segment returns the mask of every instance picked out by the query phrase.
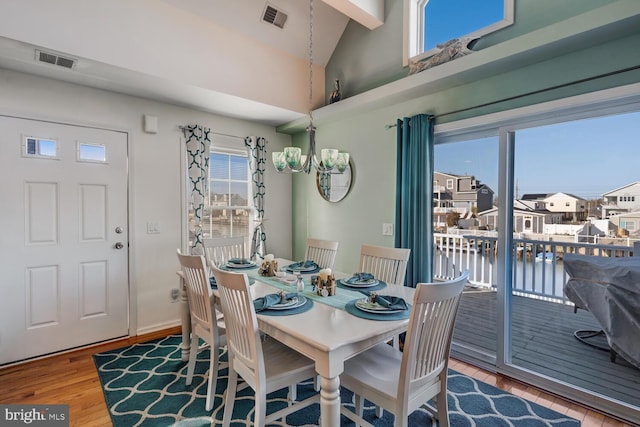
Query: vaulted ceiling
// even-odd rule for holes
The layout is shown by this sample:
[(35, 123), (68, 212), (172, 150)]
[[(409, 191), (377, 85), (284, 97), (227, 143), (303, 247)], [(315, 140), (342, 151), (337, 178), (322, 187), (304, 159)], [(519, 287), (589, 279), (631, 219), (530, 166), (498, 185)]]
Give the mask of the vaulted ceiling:
[[(278, 125), (302, 117), (309, 109), (309, 3), (301, 0), (112, 0), (106, 2), (95, 0), (13, 0), (3, 3), (0, 19), (0, 67), (175, 104), (232, 117), (254, 120), (273, 125)], [(313, 6), (314, 107), (322, 104), (324, 96), (324, 69), (350, 18), (371, 29), (383, 24), (384, 0), (315, 0)], [(37, 61), (36, 49), (76, 60), (72, 69)], [(267, 6), (278, 12), (276, 23), (286, 19), (281, 28), (263, 20)]]

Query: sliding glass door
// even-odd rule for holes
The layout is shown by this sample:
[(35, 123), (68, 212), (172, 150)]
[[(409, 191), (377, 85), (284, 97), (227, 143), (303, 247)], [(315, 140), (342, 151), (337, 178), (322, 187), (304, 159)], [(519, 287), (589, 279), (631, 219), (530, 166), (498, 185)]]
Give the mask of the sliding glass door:
[[(561, 108), (553, 103), (450, 124), (436, 126), (434, 194), (434, 273), (436, 279), (445, 279), (468, 268), (471, 281), (464, 292), (455, 330), (452, 355), (603, 410), (634, 423), (640, 423), (640, 360), (640, 349), (640, 320), (636, 311), (625, 314), (630, 320), (615, 332), (625, 335), (633, 349), (622, 356), (609, 351), (610, 336), (600, 333), (604, 322), (573, 298), (566, 297), (565, 287), (569, 276), (564, 268), (566, 256), (578, 255), (608, 259), (633, 256), (634, 243), (640, 246), (640, 157), (640, 92), (602, 101), (601, 94), (584, 96)], [(639, 287), (625, 295), (640, 306)], [(602, 296), (602, 304), (610, 311), (613, 303)], [(606, 322), (617, 323), (619, 314), (612, 314)], [(488, 207), (482, 200), (488, 193), (492, 203)]]

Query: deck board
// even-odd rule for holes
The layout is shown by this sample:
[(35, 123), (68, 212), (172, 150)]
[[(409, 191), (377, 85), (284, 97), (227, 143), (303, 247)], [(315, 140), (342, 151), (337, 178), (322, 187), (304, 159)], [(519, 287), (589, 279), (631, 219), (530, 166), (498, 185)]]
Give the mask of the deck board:
[[(581, 329), (599, 330), (599, 326), (591, 314), (583, 309), (574, 314), (572, 306), (517, 296), (512, 297), (513, 304), (512, 321), (512, 335), (513, 339), (512, 356), (514, 364), (548, 376), (607, 396), (640, 407), (640, 370), (619, 356), (613, 364), (609, 359), (609, 352), (596, 349), (577, 340), (574, 336), (574, 331)], [(463, 294), (454, 332), (454, 342), (479, 349), (495, 355), (496, 343), (496, 293), (489, 291), (471, 291)]]

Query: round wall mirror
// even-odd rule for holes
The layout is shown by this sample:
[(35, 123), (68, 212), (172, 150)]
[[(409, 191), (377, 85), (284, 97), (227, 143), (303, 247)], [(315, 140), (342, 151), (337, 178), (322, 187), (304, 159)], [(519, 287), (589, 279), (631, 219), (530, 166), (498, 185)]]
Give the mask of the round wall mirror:
[(316, 183), (318, 191), (322, 198), (333, 203), (341, 201), (349, 193), (352, 183), (352, 172), (353, 172), (351, 159), (345, 171), (341, 173), (337, 172), (326, 172), (328, 173), (317, 172), (316, 177)]

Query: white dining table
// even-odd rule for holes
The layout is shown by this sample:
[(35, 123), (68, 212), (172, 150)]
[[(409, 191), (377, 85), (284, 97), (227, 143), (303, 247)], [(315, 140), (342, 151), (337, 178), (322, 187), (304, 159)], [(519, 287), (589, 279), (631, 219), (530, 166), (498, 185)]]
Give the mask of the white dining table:
[[(275, 316), (258, 313), (257, 317), (261, 331), (310, 358), (315, 362), (315, 368), (320, 378), (320, 388), (321, 426), (332, 427), (340, 425), (340, 375), (344, 369), (344, 361), (382, 342), (389, 340), (407, 329), (409, 320), (371, 320), (354, 316), (346, 311), (323, 303), (321, 299), (314, 298), (314, 305), (310, 310), (299, 314)], [(182, 359), (188, 360), (190, 328), (188, 302), (183, 291), (182, 324), (183, 340)], [(256, 274), (254, 269), (250, 276), (256, 279), (256, 283), (251, 286), (252, 297), (256, 298), (279, 290)], [(403, 297), (408, 303), (412, 303), (415, 289), (396, 285), (387, 285), (386, 289), (375, 292), (382, 295), (391, 295)], [(309, 295), (313, 293), (308, 282), (310, 275), (304, 275), (307, 284), (302, 295)], [(289, 265), (291, 261), (279, 259), (279, 265)], [(345, 274), (335, 273), (337, 278), (350, 276)], [(291, 286), (291, 290), (295, 292), (295, 281)], [(338, 288), (337, 293), (344, 292), (342, 288)], [(323, 298), (336, 298), (329, 296)]]

